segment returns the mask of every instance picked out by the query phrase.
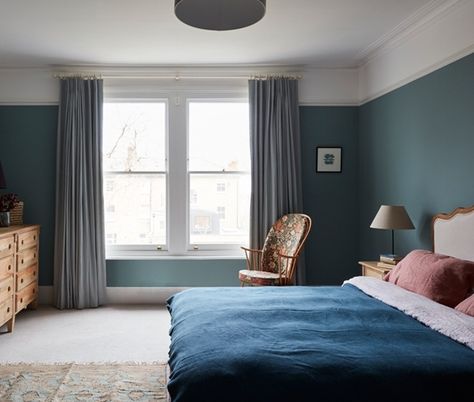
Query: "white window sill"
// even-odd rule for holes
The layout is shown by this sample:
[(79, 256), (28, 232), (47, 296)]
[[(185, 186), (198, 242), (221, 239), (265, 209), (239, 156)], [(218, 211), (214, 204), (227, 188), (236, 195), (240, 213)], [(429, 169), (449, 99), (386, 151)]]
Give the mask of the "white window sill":
[(231, 255), (227, 254), (225, 255), (209, 254), (195, 255), (197, 254), (183, 255), (176, 255), (164, 254), (160, 255), (158, 254), (138, 253), (136, 254), (115, 254), (106, 256), (106, 260), (245, 260), (245, 255)]

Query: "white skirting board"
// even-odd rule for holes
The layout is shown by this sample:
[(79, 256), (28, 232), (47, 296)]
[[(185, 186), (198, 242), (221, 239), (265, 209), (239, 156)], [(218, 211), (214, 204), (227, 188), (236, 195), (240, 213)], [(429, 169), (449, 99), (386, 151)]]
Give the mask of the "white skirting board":
[[(107, 300), (107, 304), (159, 304), (164, 305), (169, 297), (176, 293), (186, 289), (187, 288), (175, 287), (107, 287), (106, 292)], [(39, 286), (39, 304), (49, 305), (53, 304), (53, 286)]]

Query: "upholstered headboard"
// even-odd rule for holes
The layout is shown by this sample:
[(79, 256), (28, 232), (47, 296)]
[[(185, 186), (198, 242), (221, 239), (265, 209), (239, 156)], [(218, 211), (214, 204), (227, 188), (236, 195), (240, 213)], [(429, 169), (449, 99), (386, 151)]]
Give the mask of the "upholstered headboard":
[(474, 261), (474, 206), (467, 208), (456, 208), (452, 213), (434, 215), (433, 220), (432, 231), (433, 239), (433, 248), (434, 252), (467, 260)]

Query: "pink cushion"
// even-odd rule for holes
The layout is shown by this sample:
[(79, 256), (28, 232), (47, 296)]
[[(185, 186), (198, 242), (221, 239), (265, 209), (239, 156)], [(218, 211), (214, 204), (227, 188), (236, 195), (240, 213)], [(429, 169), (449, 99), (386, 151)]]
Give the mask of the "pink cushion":
[(460, 303), (454, 308), (459, 311), (474, 317), (474, 294), (469, 297)]
[(474, 286), (474, 262), (462, 260), (452, 257), (434, 253), (424, 250), (414, 250), (407, 255), (394, 269), (385, 276), (385, 280), (406, 289), (422, 295), (447, 306), (454, 307), (469, 296)]

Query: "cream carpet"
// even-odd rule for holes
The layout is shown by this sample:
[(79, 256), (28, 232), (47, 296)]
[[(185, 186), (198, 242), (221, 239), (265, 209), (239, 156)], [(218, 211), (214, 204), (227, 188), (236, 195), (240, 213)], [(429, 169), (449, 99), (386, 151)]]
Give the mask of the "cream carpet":
[(52, 307), (41, 307), (35, 311), (24, 311), (17, 315), (14, 333), (0, 333), (0, 364), (15, 362), (24, 363), (56, 363), (60, 362), (71, 363), (108, 362), (164, 362), (168, 360), (169, 337), (168, 333), (170, 325), (169, 314), (164, 306), (144, 306), (136, 305), (130, 306), (118, 305), (84, 310), (58, 310)]

